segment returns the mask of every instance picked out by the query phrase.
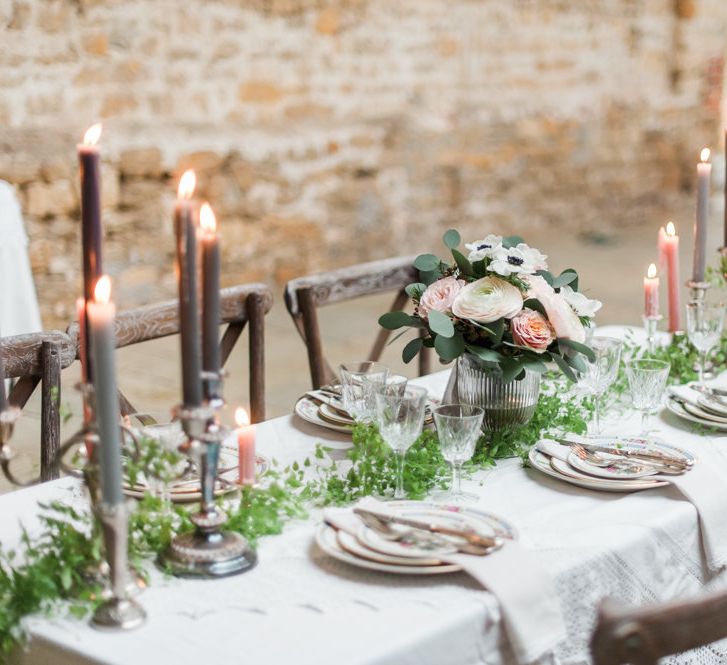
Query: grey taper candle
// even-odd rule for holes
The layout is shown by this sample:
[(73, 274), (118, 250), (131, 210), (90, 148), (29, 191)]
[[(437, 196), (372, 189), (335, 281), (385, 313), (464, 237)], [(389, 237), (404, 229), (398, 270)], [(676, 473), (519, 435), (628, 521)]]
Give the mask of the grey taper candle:
[(711, 166), (709, 162), (710, 152), (706, 147), (701, 154), (701, 162), (697, 165), (698, 179), (696, 216), (694, 230), (694, 248), (692, 281), (697, 282), (703, 282), (705, 278), (706, 256), (706, 245), (709, 195), (711, 171)]
[(114, 326), (115, 306), (110, 300), (110, 291), (111, 285), (108, 276), (102, 276), (97, 283), (93, 300), (87, 303), (87, 317), (95, 375), (94, 385), (96, 406), (96, 417), (99, 440), (99, 475), (102, 500), (105, 505), (116, 506), (123, 501), (120, 419), (120, 414), (116, 383), (114, 356), (115, 344)]
[[(82, 249), (84, 287), (84, 297), (87, 302), (93, 299), (95, 285), (102, 274), (102, 240), (100, 154), (97, 144), (102, 128), (99, 123), (89, 128), (84, 137), (84, 144), (77, 146), (80, 168), (81, 192)], [(84, 380), (91, 383), (93, 377), (91, 355), (86, 347), (84, 354), (88, 360), (84, 369)], [(86, 326), (85, 336), (86, 344), (89, 344), (90, 337)]]
[(178, 198), (175, 208), (175, 229), (177, 245), (177, 271), (179, 295), (180, 341), (181, 346), (183, 401), (184, 406), (193, 407), (201, 405), (202, 399), (200, 327), (197, 286), (197, 239), (194, 203), (190, 200), (194, 190), (196, 179), (193, 171), (186, 171), (181, 178), (178, 193)]
[(727, 247), (727, 129), (725, 129), (724, 137), (725, 141), (724, 145), (725, 147), (725, 157), (724, 180), (724, 234), (723, 247)]
[[(203, 300), (203, 310), (202, 323), (203, 337), (202, 354), (204, 371), (217, 374), (220, 370), (219, 329), (220, 313), (220, 252), (219, 239), (216, 229), (216, 219), (211, 207), (206, 203), (200, 208), (200, 232), (202, 259)], [(209, 399), (216, 396), (211, 389), (216, 383), (204, 382), (205, 397)]]

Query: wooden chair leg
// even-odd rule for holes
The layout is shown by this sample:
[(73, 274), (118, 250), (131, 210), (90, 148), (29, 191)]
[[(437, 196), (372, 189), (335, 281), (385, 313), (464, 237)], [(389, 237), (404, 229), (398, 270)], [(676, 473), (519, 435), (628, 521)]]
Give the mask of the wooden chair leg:
[(264, 302), (259, 294), (251, 294), (247, 300), (247, 311), (249, 323), (249, 372), (250, 416), (252, 424), (265, 420), (265, 372), (264, 349)]
[(299, 306), (303, 320), (303, 325), (313, 388), (317, 389), (329, 382), (331, 378), (331, 371), (327, 372), (326, 364), (323, 354), (317, 315), (312, 291), (309, 287), (297, 291)]
[(56, 458), (60, 445), (60, 411), (61, 389), (61, 368), (60, 345), (58, 341), (43, 341), (41, 350), (42, 362), (41, 410), (42, 414), (41, 429), (41, 454), (40, 465), (41, 481), (44, 482), (58, 478), (59, 474), (56, 462)]
[(236, 343), (244, 329), (247, 322), (234, 322), (229, 324), (223, 335), (220, 344), (220, 355), (222, 367), (225, 365)]

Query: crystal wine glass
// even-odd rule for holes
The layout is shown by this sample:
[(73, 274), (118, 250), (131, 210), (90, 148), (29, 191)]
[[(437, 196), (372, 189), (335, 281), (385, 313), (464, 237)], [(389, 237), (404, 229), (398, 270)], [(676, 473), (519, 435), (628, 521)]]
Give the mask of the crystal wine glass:
[(635, 409), (641, 411), (641, 436), (648, 440), (648, 421), (650, 414), (660, 406), (671, 367), (670, 362), (658, 360), (641, 358), (632, 360), (626, 363), (626, 371), (633, 405)]
[(399, 500), (405, 498), (403, 486), (403, 474), (405, 457), (408, 450), (422, 431), (425, 409), (428, 393), (424, 387), (407, 386), (402, 395), (396, 386), (391, 387), (383, 386), (375, 393), (376, 409), (376, 417), (382, 439), (394, 450), (396, 458), (396, 482), (394, 498)]
[(596, 434), (601, 434), (600, 410), (602, 397), (617, 377), (623, 342), (614, 338), (594, 335), (591, 339), (589, 344), (595, 355), (595, 362), (585, 361), (585, 371), (580, 373), (577, 381), (586, 391), (594, 396), (594, 418), (589, 428)]
[(702, 301), (694, 301), (687, 304), (687, 331), (689, 340), (699, 353), (699, 382), (703, 387), (705, 383), (704, 376), (708, 353), (720, 342), (723, 328), (725, 308), (724, 304), (709, 304)]
[(442, 454), (444, 458), (451, 467), (452, 477), (451, 486), (448, 493), (441, 495), (444, 499), (456, 501), (461, 500), (478, 500), (477, 495), (463, 491), (461, 486), (462, 464), (472, 458), (477, 440), (481, 432), (484, 410), (477, 406), (461, 404), (441, 405), (433, 410), (433, 415), (437, 431)]
[(387, 367), (379, 363), (371, 361), (360, 361), (340, 365), (340, 371), (343, 406), (353, 419), (360, 422), (373, 422), (376, 411), (375, 391), (386, 385), (388, 374)]

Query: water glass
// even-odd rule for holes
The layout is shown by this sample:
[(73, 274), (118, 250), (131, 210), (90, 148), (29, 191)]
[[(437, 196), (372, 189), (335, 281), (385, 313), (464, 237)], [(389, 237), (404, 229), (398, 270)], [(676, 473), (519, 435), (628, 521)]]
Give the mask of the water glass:
[(444, 458), (451, 467), (452, 477), (450, 491), (441, 497), (448, 500), (477, 500), (477, 495), (471, 493), (463, 492), (461, 485), (462, 465), (473, 456), (478, 438), (480, 434), (484, 415), (484, 411), (481, 407), (463, 404), (451, 404), (439, 406), (432, 411), (437, 431), (442, 454)]
[(633, 407), (641, 412), (642, 418), (641, 428), (643, 437), (648, 439), (648, 421), (650, 414), (660, 406), (671, 367), (669, 362), (658, 360), (641, 358), (626, 362), (626, 370)]
[(694, 301), (687, 304), (687, 331), (689, 340), (699, 353), (699, 383), (704, 386), (705, 368), (708, 354), (719, 344), (722, 335), (725, 309), (724, 304), (709, 304), (702, 301)]
[(588, 393), (594, 396), (594, 417), (590, 429), (596, 434), (601, 434), (600, 410), (602, 397), (617, 377), (623, 344), (621, 340), (603, 336), (594, 335), (591, 339), (589, 345), (595, 355), (595, 362), (585, 360), (585, 371), (579, 373), (578, 380), (579, 385)]
[(371, 361), (359, 361), (340, 365), (340, 372), (343, 406), (353, 419), (359, 422), (373, 422), (376, 410), (375, 391), (385, 386), (388, 375), (388, 369), (382, 364)]
[(380, 433), (386, 444), (392, 448), (396, 457), (396, 484), (394, 498), (399, 500), (405, 498), (403, 486), (403, 474), (405, 458), (407, 451), (416, 440), (422, 431), (425, 409), (428, 393), (425, 388), (408, 385), (402, 394), (396, 386), (391, 387), (383, 386), (375, 393), (376, 413), (376, 418)]

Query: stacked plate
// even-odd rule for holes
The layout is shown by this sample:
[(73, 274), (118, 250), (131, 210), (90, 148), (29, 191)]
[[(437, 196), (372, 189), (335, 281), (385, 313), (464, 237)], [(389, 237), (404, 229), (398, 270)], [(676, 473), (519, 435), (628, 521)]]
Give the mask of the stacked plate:
[(710, 394), (689, 384), (671, 389), (666, 402), (667, 409), (682, 419), (721, 431), (727, 431), (727, 391), (723, 394)]
[[(236, 490), (239, 484), (238, 450), (233, 445), (223, 444), (220, 451), (218, 474), (215, 486), (215, 496), (221, 496)], [(175, 503), (185, 503), (201, 501), (200, 482), (199, 473), (195, 470), (183, 474), (180, 478), (169, 483), (166, 488), (170, 500)], [(124, 493), (128, 496), (139, 499), (143, 498), (146, 493), (155, 491), (157, 483), (151, 482), (141, 475), (137, 480), (136, 484), (132, 485), (125, 478), (124, 485)], [(270, 465), (269, 461), (261, 456), (256, 456), (256, 475), (259, 479), (268, 469)], [(161, 487), (161, 483), (157, 484)]]
[(295, 413), (304, 420), (310, 423), (336, 431), (350, 433), (354, 421), (344, 408), (340, 397), (326, 391), (314, 390), (307, 393), (299, 399), (295, 406)]
[[(326, 554), (342, 562), (362, 568), (382, 572), (411, 575), (433, 575), (461, 571), (460, 565), (442, 562), (438, 557), (457, 552), (456, 539), (439, 535), (433, 536), (422, 530), (390, 524), (390, 528), (397, 534), (394, 538), (368, 526), (351, 511), (343, 511), (344, 519), (331, 519), (320, 526), (316, 534), (317, 545)], [(517, 537), (514, 527), (501, 518), (479, 509), (471, 507), (452, 506), (420, 501), (402, 501), (387, 503), (399, 516), (459, 530), (474, 530), (478, 535), (513, 539)], [(345, 521), (346, 528), (337, 528)]]
[[(615, 492), (628, 492), (654, 488), (669, 484), (657, 463), (653, 463), (647, 458), (634, 457), (642, 454), (675, 458), (690, 466), (696, 460), (691, 453), (656, 439), (646, 440), (639, 438), (609, 437), (589, 437), (586, 447), (590, 453), (595, 453), (595, 458), (583, 459), (570, 446), (547, 440), (541, 441), (529, 451), (529, 459), (533, 467), (545, 474), (576, 486), (597, 490)], [(608, 449), (619, 451), (619, 455), (608, 453)]]

